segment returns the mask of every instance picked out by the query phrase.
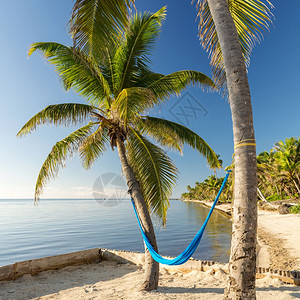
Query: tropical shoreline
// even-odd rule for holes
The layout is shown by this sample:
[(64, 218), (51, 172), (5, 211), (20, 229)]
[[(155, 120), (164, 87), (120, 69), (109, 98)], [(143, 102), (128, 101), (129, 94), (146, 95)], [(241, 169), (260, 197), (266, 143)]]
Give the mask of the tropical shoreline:
[[(144, 253), (102, 249), (91, 249), (75, 253), (65, 254), (65, 258), (74, 257), (78, 260), (84, 260), (85, 264), (66, 266), (57, 270), (52, 268), (34, 275), (27, 274), (13, 281), (6, 281), (0, 282), (0, 299), (54, 299), (58, 300), (77, 299), (201, 299), (223, 299), (223, 292), (227, 278), (227, 268), (225, 264), (208, 263), (206, 268), (202, 261), (192, 260), (183, 266), (161, 266), (159, 286), (157, 290), (150, 292), (141, 291), (140, 287), (143, 281)], [(277, 278), (277, 274), (267, 273), (257, 277), (256, 283), (257, 287), (257, 299), (292, 299), (298, 295), (299, 288), (291, 284), (287, 284)], [(62, 256), (45, 258), (39, 261), (40, 266), (54, 259), (57, 263), (62, 264)], [(100, 261), (96, 259), (98, 252), (100, 256)], [(34, 261), (28, 261), (30, 265)], [(24, 271), (24, 263), (22, 268)]]
[[(300, 227), (300, 215), (294, 214), (281, 215), (276, 211), (268, 211), (258, 208), (258, 257), (257, 255), (258, 262), (258, 266), (266, 267), (270, 267), (282, 269), (299, 270), (300, 268), (300, 241), (299, 237)], [(220, 203), (216, 205), (215, 210), (219, 213), (228, 218), (231, 218), (231, 203)], [(197, 200), (183, 200), (181, 201), (198, 203), (203, 206), (209, 208), (212, 206), (212, 202)]]

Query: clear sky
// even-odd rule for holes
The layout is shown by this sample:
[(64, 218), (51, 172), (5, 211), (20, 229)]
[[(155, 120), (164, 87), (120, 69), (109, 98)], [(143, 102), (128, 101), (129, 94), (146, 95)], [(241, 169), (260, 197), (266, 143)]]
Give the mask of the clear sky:
[[(20, 139), (16, 137), (16, 133), (27, 120), (47, 105), (65, 102), (83, 102), (83, 100), (71, 92), (65, 93), (52, 67), (45, 63), (40, 54), (34, 54), (29, 60), (26, 53), (31, 42), (53, 41), (71, 45), (67, 26), (73, 1), (16, 0), (2, 3), (0, 22), (0, 100), (1, 106), (0, 189), (0, 198), (33, 198), (35, 182), (41, 165), (54, 144), (69, 133), (73, 128), (41, 127), (30, 135)], [(262, 43), (253, 50), (249, 72), (249, 79), (252, 98), (258, 152), (271, 149), (278, 140), (293, 136), (299, 136), (300, 131), (299, 112), (300, 104), (299, 100), (300, 34), (299, 20), (300, 2), (295, 0), (288, 3), (281, 1), (274, 1), (275, 8), (273, 12), (275, 16), (274, 24)], [(155, 11), (167, 4), (167, 17), (152, 58), (154, 71), (166, 74), (177, 70), (192, 69), (211, 75), (207, 53), (202, 50), (197, 35), (196, 11), (189, 1), (171, 0), (158, 0), (146, 1), (136, 0), (138, 10), (146, 10)], [(189, 88), (183, 98), (172, 98), (159, 110), (161, 115), (174, 121), (178, 118), (205, 139), (221, 157), (224, 161), (224, 166), (230, 165), (233, 150), (232, 127), (229, 104), (216, 93), (206, 93), (197, 88)], [(83, 169), (77, 156), (68, 161), (65, 168), (60, 171), (58, 178), (49, 182), (43, 196), (45, 198), (90, 198), (93, 184), (97, 177), (107, 172), (121, 173), (121, 168), (116, 152), (109, 151), (88, 171)], [(188, 184), (193, 185), (195, 181), (200, 181), (213, 172), (208, 169), (204, 159), (186, 146), (183, 157), (175, 153), (170, 153), (180, 171), (180, 178), (173, 194), (176, 198), (183, 192)], [(189, 118), (189, 124), (179, 115), (180, 107), (189, 106), (189, 101), (198, 107), (197, 115)]]

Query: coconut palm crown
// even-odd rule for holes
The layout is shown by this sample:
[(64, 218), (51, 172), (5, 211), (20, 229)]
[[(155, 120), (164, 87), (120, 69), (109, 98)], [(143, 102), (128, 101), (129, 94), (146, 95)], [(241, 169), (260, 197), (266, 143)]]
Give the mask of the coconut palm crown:
[[(247, 68), (250, 63), (250, 56), (254, 46), (262, 40), (265, 32), (269, 31), (269, 24), (272, 24), (273, 15), (271, 11), (273, 7), (272, 3), (268, 0), (227, 0), (229, 10), (237, 31), (242, 52)], [(199, 36), (202, 46), (209, 54), (211, 60), (210, 62), (213, 72), (213, 77), (215, 84), (227, 94), (225, 66), (222, 53), (213, 19), (209, 7), (207, 0), (198, 0), (196, 1), (192, 1), (197, 3), (197, 7), (199, 20)]]
[(203, 87), (214, 87), (213, 82), (206, 76), (200, 72), (187, 70), (175, 72), (168, 75), (164, 75), (152, 72), (149, 67), (149, 57), (155, 41), (160, 32), (161, 24), (165, 17), (165, 7), (153, 14), (147, 13), (136, 13), (130, 20), (127, 27), (117, 41), (107, 44), (106, 55), (97, 61), (92, 55), (88, 55), (78, 47), (72, 47), (52, 42), (42, 42), (31, 45), (29, 56), (38, 49), (55, 68), (67, 90), (72, 89), (87, 100), (87, 104), (69, 103), (50, 105), (31, 118), (19, 132), (18, 136), (26, 135), (40, 125), (51, 124), (67, 126), (86, 122), (86, 124), (55, 144), (42, 166), (37, 181), (35, 191), (35, 200), (38, 201), (47, 180), (57, 175), (59, 168), (64, 166), (64, 162), (69, 156), (78, 151), (84, 167), (88, 168), (110, 147), (115, 148), (119, 139), (125, 144), (128, 160), (136, 176), (148, 207), (152, 211), (165, 221), (171, 190), (177, 179), (178, 171), (173, 162), (159, 145), (166, 149), (174, 149), (182, 153), (183, 144), (187, 144), (201, 153), (207, 160), (210, 167), (215, 168), (220, 167), (217, 156), (208, 144), (198, 135), (184, 126), (164, 119), (146, 116), (146, 112), (173, 94), (177, 95), (187, 86), (191, 84), (199, 84)]

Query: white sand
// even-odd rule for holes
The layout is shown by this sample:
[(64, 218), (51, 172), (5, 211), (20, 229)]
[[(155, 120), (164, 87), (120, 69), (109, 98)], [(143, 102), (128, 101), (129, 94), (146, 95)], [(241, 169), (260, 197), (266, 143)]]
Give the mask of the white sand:
[(300, 267), (300, 215), (293, 214), (281, 215), (280, 216), (277, 212), (273, 212), (260, 210), (258, 212), (258, 227), (271, 234), (273, 237), (282, 241), (281, 246), (283, 246), (297, 262), (296, 267), (299, 271)]
[[(138, 290), (143, 280), (143, 270), (132, 264), (119, 264), (109, 261), (104, 261), (98, 264), (94, 264), (75, 267), (68, 267), (58, 271), (47, 271), (34, 276), (27, 275), (14, 281), (0, 283), (0, 299), (6, 300), (13, 299), (59, 299), (63, 300), (76, 299), (184, 299), (222, 299), (223, 291), (225, 283), (226, 275), (218, 271), (213, 275), (211, 271), (204, 272), (192, 271), (188, 273), (181, 273), (177, 272), (173, 274), (163, 270), (160, 279), (159, 290), (150, 293), (142, 292)], [(257, 281), (257, 299), (272, 299), (281, 300), (295, 299), (300, 297), (300, 288), (292, 285), (287, 285), (278, 280), (267, 277)]]

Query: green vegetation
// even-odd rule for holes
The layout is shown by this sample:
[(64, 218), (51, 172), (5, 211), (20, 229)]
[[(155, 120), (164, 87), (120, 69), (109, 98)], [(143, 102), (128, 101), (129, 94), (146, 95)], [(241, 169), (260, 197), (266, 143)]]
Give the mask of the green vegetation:
[(265, 199), (269, 201), (274, 201), (281, 200), (281, 198), (278, 194), (274, 194), (269, 196)]
[[(206, 179), (202, 182), (196, 182), (194, 187), (187, 186), (187, 188), (188, 192), (182, 194), (181, 198), (184, 199), (194, 199), (206, 201), (206, 200), (211, 201), (209, 200), (213, 201), (217, 194), (219, 190), (224, 179), (224, 177), (218, 178), (214, 175), (211, 175)], [(230, 176), (219, 199), (219, 201), (231, 201), (232, 197), (232, 176)]]
[(300, 204), (293, 206), (290, 208), (290, 212), (296, 214), (300, 214)]
[[(300, 138), (294, 138), (292, 137), (279, 142), (269, 151), (264, 151), (257, 156), (258, 178), (258, 187), (266, 199), (270, 201), (274, 201), (284, 199), (295, 199), (300, 197)], [(188, 192), (182, 194), (182, 198), (187, 199), (212, 200), (215, 196), (221, 185), (223, 178), (218, 178), (212, 174), (202, 182), (196, 182), (195, 187), (187, 187)], [(223, 194), (220, 196), (220, 201), (232, 201), (233, 181), (231, 177), (225, 186)]]
[(269, 151), (265, 151), (259, 154), (257, 158), (258, 174), (258, 186), (266, 198), (270, 198), (271, 200), (290, 199), (294, 199), (300, 197), (300, 138), (295, 138), (286, 138), (285, 141), (281, 141), (275, 144), (274, 148)]

